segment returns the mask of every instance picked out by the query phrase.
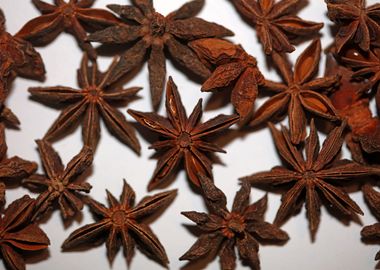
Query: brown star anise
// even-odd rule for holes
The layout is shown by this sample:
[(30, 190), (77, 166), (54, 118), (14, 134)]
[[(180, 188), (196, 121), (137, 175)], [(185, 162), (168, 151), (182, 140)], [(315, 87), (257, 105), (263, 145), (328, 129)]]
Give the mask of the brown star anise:
[(120, 22), (113, 14), (106, 10), (100, 9), (90, 8), (96, 0), (70, 0), (67, 2), (63, 0), (54, 0), (54, 4), (50, 4), (40, 0), (31, 0), (36, 7), (43, 15), (33, 19), (26, 23), (16, 35), (18, 37), (29, 41), (36, 45), (46, 45), (52, 41), (61, 33), (65, 31), (74, 35), (78, 42), (80, 47), (88, 53), (90, 57), (94, 59), (96, 56), (96, 52), (90, 43), (86, 42), (87, 33), (86, 30), (89, 31), (99, 30), (112, 25), (119, 24)]
[(338, 25), (339, 29), (335, 39), (337, 52), (340, 52), (344, 45), (351, 41), (359, 46), (362, 50), (367, 51), (369, 50), (371, 44), (378, 46), (380, 45), (380, 35), (379, 37), (380, 29), (379, 21), (380, 4), (375, 4), (366, 8), (366, 0), (326, 0), (328, 11), (328, 16), (332, 21)]
[(26, 195), (25, 196), (12, 202), (5, 210), (0, 210), (0, 252), (2, 257), (9, 269), (16, 270), (25, 270), (25, 262), (21, 253), (29, 251), (39, 251), (47, 248), (50, 242), (46, 234), (41, 230), (37, 224), (30, 222), (30, 218), (33, 213), (35, 205), (35, 201)]
[(201, 90), (206, 92), (219, 90), (222, 88), (229, 87), (233, 88), (231, 95), (231, 102), (242, 119), (245, 118), (252, 112), (254, 103), (258, 93), (258, 85), (263, 84), (264, 78), (257, 66), (256, 58), (246, 53), (244, 49), (240, 45), (236, 45), (226, 40), (212, 38), (195, 40), (189, 43), (190, 47), (195, 51), (200, 59), (216, 67), (212, 74), (203, 84)]
[(128, 113), (134, 117), (140, 124), (162, 135), (164, 139), (154, 143), (149, 147), (162, 152), (152, 178), (148, 186), (148, 190), (152, 190), (162, 183), (174, 170), (183, 158), (184, 159), (185, 167), (191, 182), (197, 186), (200, 186), (198, 175), (200, 173), (212, 178), (212, 162), (206, 154), (208, 152), (220, 152), (225, 153), (225, 151), (213, 143), (205, 141), (203, 137), (207, 135), (214, 134), (229, 127), (238, 121), (239, 117), (236, 115), (229, 116), (225, 115), (220, 115), (203, 123), (199, 123), (202, 113), (202, 100), (200, 100), (189, 117), (187, 117), (186, 112), (181, 100), (178, 90), (171, 77), (169, 77), (166, 92), (166, 110), (169, 117), (165, 118), (155, 113), (145, 113), (132, 110), (128, 110)]
[(285, 160), (288, 166), (284, 167), (274, 167), (271, 171), (256, 173), (250, 176), (241, 178), (259, 186), (282, 186), (290, 188), (282, 197), (282, 203), (277, 213), (275, 220), (275, 224), (281, 224), (292, 214), (296, 211), (301, 202), (306, 201), (306, 207), (312, 239), (314, 239), (320, 220), (320, 207), (322, 198), (328, 202), (328, 206), (331, 206), (343, 214), (349, 216), (356, 216), (356, 213), (363, 214), (360, 208), (338, 184), (338, 181), (344, 182), (356, 177), (371, 175), (380, 173), (380, 169), (363, 165), (349, 160), (342, 160), (337, 157), (341, 149), (344, 139), (343, 132), (345, 128), (345, 124), (334, 128), (327, 137), (320, 151), (319, 148), (319, 138), (313, 121), (312, 119), (311, 124), (310, 134), (306, 141), (305, 149), (306, 153), (306, 161), (304, 158), (300, 149), (293, 145), (290, 139), (289, 131), (284, 127), (279, 132), (271, 123), (270, 125), (274, 140), (280, 156)]
[(298, 7), (301, 1), (302, 0), (282, 0), (275, 2), (275, 0), (232, 0), (238, 11), (252, 23), (254, 24), (257, 34), (266, 54), (270, 54), (274, 51), (279, 52), (293, 52), (295, 49), (291, 41), (297, 38), (314, 35), (323, 27), (323, 23), (317, 23), (304, 20), (295, 15), (298, 11)]
[(210, 74), (209, 70), (204, 66), (187, 44), (188, 41), (210, 37), (220, 37), (234, 35), (231, 31), (218, 24), (208, 22), (200, 18), (194, 17), (201, 9), (204, 4), (204, 0), (194, 0), (187, 3), (175, 11), (166, 16), (166, 17), (155, 11), (152, 0), (134, 0), (132, 6), (108, 5), (110, 9), (119, 14), (126, 23), (126, 25), (118, 25), (90, 35), (88, 40), (106, 43), (129, 43), (134, 42), (134, 45), (123, 54), (115, 68), (109, 83), (114, 81), (128, 72), (141, 63), (147, 53), (149, 54), (148, 67), (152, 102), (155, 109), (159, 106), (165, 82), (166, 69), (164, 49), (167, 48), (169, 53), (174, 59), (178, 63), (199, 77), (206, 79)]
[(22, 182), (29, 188), (37, 188), (42, 191), (36, 200), (36, 209), (32, 218), (32, 220), (40, 217), (48, 211), (48, 209), (58, 203), (62, 215), (64, 219), (71, 217), (83, 208), (83, 200), (80, 196), (80, 192), (84, 192), (89, 193), (91, 188), (90, 183), (80, 183), (76, 182), (77, 178), (89, 167), (91, 166), (93, 158), (93, 153), (91, 149), (85, 146), (77, 156), (73, 157), (66, 167), (64, 168), (60, 157), (50, 144), (42, 140), (36, 140), (41, 158), (42, 164), (47, 175), (34, 174)]
[[(362, 190), (366, 201), (376, 218), (380, 221), (380, 192), (378, 192), (369, 184), (367, 184), (363, 186)], [(367, 226), (364, 227), (361, 232), (362, 238), (365, 240), (372, 240), (379, 241), (380, 239), (380, 222), (375, 223), (375, 224)], [(375, 260), (380, 260), (380, 250), (376, 255)]]
[(8, 84), (16, 75), (41, 80), (44, 78), (45, 71), (43, 62), (38, 52), (34, 50), (34, 49), (30, 43), (25, 41), (6, 32), (5, 25), (5, 16), (0, 8), (0, 103), (4, 102), (9, 90)]
[(210, 214), (196, 212), (194, 211), (180, 213), (196, 223), (203, 233), (199, 237), (199, 238), (193, 245), (179, 260), (196, 260), (208, 254), (215, 254), (218, 252), (222, 269), (230, 270), (235, 269), (236, 265), (235, 245), (236, 246), (241, 259), (247, 261), (253, 269), (260, 269), (260, 264), (258, 254), (260, 240), (267, 240), (281, 242), (287, 241), (289, 237), (286, 233), (276, 226), (264, 221), (264, 216), (267, 206), (267, 196), (252, 204), (249, 204), (250, 191), (251, 189), (247, 182), (243, 182), (240, 190), (236, 193), (231, 212), (226, 208), (226, 198), (222, 191), (215, 186), (209, 178), (202, 176), (201, 182), (206, 203), (210, 210)]
[(124, 181), (123, 190), (119, 201), (107, 190), (107, 195), (109, 206), (108, 208), (102, 204), (94, 200), (90, 199), (88, 203), (91, 210), (100, 217), (96, 223), (89, 224), (74, 231), (64, 242), (62, 246), (63, 250), (68, 250), (85, 243), (89, 244), (94, 243), (95, 240), (107, 235), (106, 245), (108, 260), (112, 263), (122, 243), (124, 254), (128, 264), (129, 264), (134, 254), (134, 247), (137, 244), (141, 251), (164, 266), (169, 262), (164, 248), (156, 236), (151, 230), (148, 225), (144, 223), (143, 219), (155, 213), (161, 208), (166, 207), (175, 197), (177, 193), (176, 190), (168, 191), (145, 197), (135, 206), (135, 194), (132, 188)]
[(336, 110), (329, 99), (324, 94), (319, 92), (331, 90), (339, 81), (339, 76), (337, 75), (319, 78), (314, 78), (317, 73), (320, 59), (321, 45), (320, 40), (318, 39), (312, 42), (298, 58), (294, 67), (294, 73), (284, 54), (273, 53), (272, 57), (285, 83), (279, 83), (267, 80), (263, 83), (262, 89), (277, 93), (270, 98), (256, 111), (250, 124), (252, 126), (258, 126), (272, 119), (283, 115), (287, 112), (289, 121), (291, 141), (295, 144), (300, 143), (306, 136), (306, 111), (329, 120), (337, 120)]
[(117, 137), (122, 142), (130, 146), (135, 152), (139, 153), (140, 149), (140, 145), (132, 127), (127, 121), (124, 115), (115, 108), (120, 102), (125, 102), (134, 98), (136, 94), (141, 88), (136, 87), (125, 89), (118, 86), (110, 87), (106, 87), (112, 72), (112, 68), (115, 64), (115, 60), (108, 70), (105, 74), (99, 72), (95, 61), (90, 67), (87, 55), (85, 54), (78, 72), (79, 90), (68, 87), (61, 86), (51, 87), (42, 87), (30, 88), (29, 91), (32, 95), (35, 98), (52, 105), (60, 104), (67, 105), (58, 118), (52, 125), (44, 137), (47, 140), (53, 140), (62, 135), (69, 128), (80, 121), (82, 122), (82, 136), (85, 145), (95, 149), (98, 143), (100, 135), (100, 117), (101, 115), (109, 131)]
[(37, 164), (36, 163), (24, 160), (16, 156), (10, 158), (6, 158), (7, 146), (5, 139), (4, 125), (1, 122), (0, 127), (0, 204), (5, 203), (5, 186), (4, 181), (9, 181), (9, 180), (13, 181), (24, 178), (29, 176), (35, 172), (37, 168)]

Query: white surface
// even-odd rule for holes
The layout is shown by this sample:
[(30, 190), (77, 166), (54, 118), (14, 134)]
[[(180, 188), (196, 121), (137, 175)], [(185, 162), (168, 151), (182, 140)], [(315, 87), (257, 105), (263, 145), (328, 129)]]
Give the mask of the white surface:
[[(345, 226), (331, 216), (322, 208), (321, 221), (315, 242), (311, 243), (304, 208), (298, 216), (294, 217), (283, 226), (291, 238), (285, 246), (261, 246), (260, 253), (262, 270), (275, 269), (329, 270), (336, 269), (352, 270), (361, 269), (375, 269), (374, 256), (379, 247), (375, 245), (364, 245), (360, 240), (360, 226), (356, 224)], [(48, 77), (44, 83), (21, 79), (15, 81), (12, 94), (8, 100), (8, 105), (17, 115), (21, 121), (21, 130), (7, 130), (8, 156), (18, 155), (26, 159), (40, 161), (34, 140), (42, 137), (60, 112), (29, 99), (27, 88), (34, 86), (51, 86), (60, 85), (76, 87), (76, 71), (83, 55), (73, 37), (67, 34), (62, 34), (52, 43), (46, 47), (38, 49), (44, 59)], [(134, 187), (138, 200), (147, 194), (146, 187), (156, 164), (156, 160), (148, 159), (154, 152), (147, 149), (148, 143), (139, 135), (143, 154), (139, 157), (109, 134), (102, 124), (102, 137), (95, 156), (92, 173), (88, 181), (94, 186), (90, 194), (101, 202), (105, 202), (105, 188), (109, 189), (116, 197), (120, 195), (123, 177)], [(237, 178), (259, 171), (269, 169), (276, 165), (280, 164), (269, 131), (265, 129), (234, 141), (225, 148), (228, 153), (218, 155), (226, 166), (214, 165), (215, 184), (226, 193), (230, 206), (238, 187)], [(179, 190), (177, 198), (157, 220), (152, 223), (151, 227), (163, 244), (170, 260), (170, 269), (179, 269), (187, 263), (177, 260), (197, 239), (185, 228), (185, 224), (194, 225), (191, 221), (180, 215), (180, 211), (205, 211), (203, 199), (191, 190), (182, 170), (176, 181), (167, 189), (175, 188)], [(41, 226), (51, 238), (50, 255), (48, 260), (27, 264), (28, 269), (50, 270), (81, 269), (101, 270), (110, 268), (106, 256), (105, 245), (83, 252), (60, 253), (60, 245), (73, 230), (94, 221), (85, 206), (83, 220), (65, 229), (58, 211), (54, 212), (50, 220)], [(277, 74), (267, 71), (263, 58), (262, 48), (258, 43), (253, 29), (243, 21), (229, 1), (225, 0), (208, 0), (199, 17), (222, 24), (236, 33), (232, 40), (243, 45), (246, 50), (257, 58), (260, 68), (268, 78), (277, 79)], [(14, 33), (26, 22), (39, 14), (30, 1), (1, 0), (0, 5), (6, 15), (8, 32)], [(200, 85), (188, 80), (186, 76), (175, 69), (168, 60), (167, 65), (167, 74), (172, 76), (178, 86), (188, 114), (199, 99), (210, 96), (199, 91)], [(323, 47), (328, 46), (331, 41), (325, 3), (321, 1), (312, 1), (300, 14), (301, 18), (325, 23), (322, 40)], [(141, 71), (128, 85), (145, 87), (139, 94), (144, 98), (129, 104), (129, 108), (145, 111), (151, 111), (150, 95), (148, 85), (147, 69), (146, 64)], [(80, 127), (75, 133), (54, 144), (65, 164), (80, 150), (82, 144)], [(156, 263), (148, 259), (137, 250), (130, 269), (163, 269)], [(168, 1), (164, 0), (154, 0), (156, 10), (164, 15), (184, 4), (185, 0)], [(371, 224), (375, 222), (363, 201), (361, 193), (355, 193), (350, 195), (364, 211), (363, 224)], [(266, 220), (272, 222), (279, 205), (280, 195), (270, 194)], [(25, 188), (18, 188), (7, 192), (8, 203), (28, 192)], [(94, 7), (103, 7), (107, 4), (130, 4), (128, 0), (97, 0)], [(114, 261), (112, 269), (126, 269), (126, 264), (121, 251)], [(203, 119), (208, 119), (220, 113), (230, 113), (232, 108), (228, 107), (221, 110), (204, 113)], [(99, 60), (101, 69), (105, 71), (111, 59), (102, 57)], [(260, 190), (252, 189), (252, 201), (260, 198), (264, 193)], [(304, 42), (292, 56), (293, 61), (310, 42)], [(207, 265), (207, 269), (219, 269), (219, 263), (217, 259)], [(238, 262), (238, 269), (245, 268)], [(165, 113), (162, 105), (159, 113)], [(324, 60), (321, 64), (321, 72), (324, 67)], [(126, 114), (126, 108), (122, 108), (122, 112)]]

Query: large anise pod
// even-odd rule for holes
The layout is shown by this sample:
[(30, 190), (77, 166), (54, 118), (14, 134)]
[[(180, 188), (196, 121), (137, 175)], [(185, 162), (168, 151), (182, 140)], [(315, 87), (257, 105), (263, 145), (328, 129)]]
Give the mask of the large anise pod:
[(119, 14), (126, 24), (114, 26), (90, 35), (88, 40), (106, 43), (122, 44), (126, 43), (134, 45), (124, 52), (114, 70), (110, 83), (116, 80), (143, 62), (145, 55), (149, 55), (148, 60), (149, 77), (152, 103), (156, 110), (160, 103), (165, 83), (166, 71), (166, 57), (164, 51), (166, 49), (173, 59), (188, 70), (201, 78), (205, 79), (210, 75), (210, 71), (204, 66), (193, 51), (189, 47), (187, 43), (192, 40), (210, 37), (220, 37), (234, 35), (231, 31), (220, 25), (206, 21), (194, 16), (200, 11), (204, 4), (204, 0), (194, 0), (187, 3), (178, 9), (165, 16), (155, 11), (152, 0), (134, 0), (132, 5), (107, 5), (110, 9)]
[(241, 118), (247, 117), (252, 111), (258, 92), (258, 86), (264, 82), (264, 78), (257, 66), (256, 58), (246, 53), (244, 49), (240, 45), (236, 45), (228, 41), (220, 39), (209, 38), (196, 40), (189, 43), (190, 47), (196, 52), (199, 58), (209, 64), (213, 65), (215, 69), (209, 78), (203, 84), (201, 90), (207, 92), (220, 90), (224, 88), (229, 87), (233, 89), (231, 93), (231, 102)]
[(127, 121), (124, 115), (114, 107), (119, 106), (121, 101), (124, 103), (134, 98), (136, 94), (141, 88), (136, 87), (125, 89), (117, 85), (106, 87), (111, 75), (115, 62), (112, 63), (107, 72), (103, 73), (98, 71), (97, 62), (92, 62), (91, 66), (85, 53), (78, 74), (79, 90), (68, 87), (61, 86), (51, 87), (40, 87), (30, 88), (29, 91), (32, 95), (32, 97), (52, 105), (66, 105), (59, 117), (52, 125), (45, 135), (43, 139), (50, 141), (62, 136), (67, 130), (78, 122), (82, 122), (82, 136), (85, 145), (89, 146), (95, 150), (100, 137), (100, 118), (102, 117), (109, 131), (123, 143), (129, 145), (135, 152), (139, 153), (140, 149), (140, 145), (136, 136), (133, 128)]
[(287, 113), (289, 121), (291, 141), (295, 144), (299, 143), (306, 137), (306, 126), (307, 124), (306, 111), (314, 115), (330, 120), (337, 120), (336, 110), (329, 99), (321, 92), (331, 90), (339, 81), (339, 76), (335, 75), (319, 78), (314, 78), (318, 70), (321, 50), (321, 44), (319, 39), (312, 42), (298, 58), (294, 66), (294, 73), (284, 54), (273, 53), (272, 58), (285, 83), (277, 83), (266, 79), (262, 88), (275, 93), (256, 111), (250, 124), (252, 126), (257, 126), (283, 115)]
[[(376, 191), (370, 184), (367, 184), (363, 186), (362, 190), (366, 201), (376, 218), (380, 221), (380, 192)], [(374, 240), (378, 242), (379, 242), (380, 238), (380, 222), (374, 223), (376, 224), (366, 226), (362, 229), (361, 234), (363, 239), (366, 240)], [(380, 251), (375, 255), (375, 260), (380, 260)]]
[(274, 242), (283, 242), (288, 240), (288, 234), (276, 226), (264, 221), (264, 216), (267, 206), (267, 195), (253, 204), (249, 204), (251, 188), (247, 182), (243, 182), (241, 189), (236, 193), (231, 212), (226, 208), (226, 198), (222, 191), (215, 186), (210, 179), (204, 176), (200, 176), (203, 178), (201, 182), (205, 200), (207, 205), (210, 210), (210, 214), (196, 212), (194, 211), (180, 213), (196, 223), (202, 232), (198, 239), (193, 245), (179, 260), (196, 260), (210, 254), (214, 255), (218, 254), (220, 258), (221, 269), (230, 270), (235, 269), (236, 263), (235, 246), (241, 259), (249, 264), (254, 269), (260, 269), (259, 254), (259, 241), (264, 240)]
[(44, 64), (38, 52), (34, 50), (34, 49), (30, 43), (8, 33), (5, 28), (5, 16), (0, 8), (0, 103), (4, 102), (9, 90), (8, 82), (16, 75), (19, 75), (25, 77), (42, 80), (45, 74)]
[(313, 119), (311, 123), (310, 135), (306, 140), (305, 148), (306, 160), (302, 154), (301, 149), (291, 143), (289, 131), (284, 126), (280, 132), (271, 124), (270, 125), (273, 137), (278, 151), (280, 155), (286, 162), (286, 166), (280, 166), (274, 167), (271, 171), (255, 173), (253, 175), (241, 178), (243, 181), (249, 181), (256, 186), (278, 187), (289, 188), (282, 198), (282, 203), (277, 213), (275, 220), (275, 224), (281, 224), (289, 217), (296, 212), (301, 202), (305, 202), (311, 235), (313, 240), (314, 239), (320, 220), (320, 210), (322, 198), (328, 202), (328, 207), (332, 207), (347, 217), (363, 214), (360, 208), (348, 195), (339, 184), (345, 184), (347, 181), (357, 177), (380, 174), (379, 168), (362, 165), (353, 161), (338, 158), (344, 139), (343, 133), (345, 128), (345, 124), (334, 128), (328, 135), (321, 149), (320, 149), (318, 136)]
[(29, 41), (36, 45), (46, 45), (52, 41), (61, 33), (65, 31), (75, 36), (81, 48), (87, 52), (91, 58), (96, 58), (96, 50), (86, 41), (87, 31), (99, 30), (112, 25), (119, 24), (120, 22), (113, 14), (106, 10), (100, 9), (90, 8), (96, 0), (68, 0), (68, 2), (61, 0), (54, 0), (54, 4), (50, 4), (40, 0), (32, 0), (33, 3), (42, 14), (42, 15), (27, 22), (16, 35), (18, 37)]
[(97, 222), (86, 225), (72, 232), (62, 245), (62, 250), (68, 250), (84, 244), (93, 244), (98, 243), (101, 238), (104, 243), (104, 236), (107, 236), (106, 240), (107, 256), (110, 263), (112, 263), (119, 250), (121, 245), (123, 246), (124, 255), (129, 265), (134, 253), (136, 243), (140, 250), (164, 266), (169, 262), (164, 248), (156, 236), (151, 230), (144, 219), (156, 213), (161, 209), (168, 206), (177, 194), (176, 190), (168, 191), (145, 197), (137, 204), (135, 204), (135, 194), (132, 188), (124, 181), (123, 191), (118, 201), (107, 189), (107, 195), (109, 208), (90, 198), (88, 204), (90, 208), (98, 217)]
[(161, 184), (172, 173), (179, 163), (183, 160), (187, 174), (191, 182), (197, 186), (200, 186), (198, 174), (200, 173), (212, 178), (212, 162), (206, 153), (219, 152), (225, 153), (226, 152), (214, 143), (207, 142), (204, 137), (228, 128), (239, 120), (238, 115), (220, 115), (200, 124), (202, 113), (202, 100), (200, 100), (189, 117), (187, 115), (176, 86), (170, 76), (166, 91), (166, 108), (168, 116), (165, 118), (155, 113), (145, 113), (132, 110), (128, 110), (128, 113), (134, 117), (139, 123), (155, 132), (159, 133), (164, 138), (152, 144), (150, 148), (159, 151), (161, 155), (159, 159), (155, 170), (148, 186), (148, 190), (152, 190)]
[(363, 151), (368, 153), (379, 152), (380, 150), (380, 122), (378, 118), (373, 116), (369, 106), (369, 100), (361, 90), (368, 83), (357, 81), (352, 78), (353, 72), (349, 68), (344, 66), (335, 59), (332, 54), (328, 54), (327, 58), (325, 75), (328, 76), (337, 74), (341, 77), (339, 85), (330, 96), (330, 100), (336, 109), (340, 118), (346, 120), (351, 131), (346, 136), (346, 140), (352, 154), (353, 159), (362, 163), (364, 162)]
[(232, 1), (239, 12), (253, 24), (256, 29), (257, 34), (266, 54), (270, 54), (273, 52), (293, 52), (295, 49), (291, 42), (296, 38), (315, 35), (323, 27), (323, 23), (317, 23), (304, 20), (297, 16), (298, 8), (301, 3), (301, 0), (282, 0), (278, 1), (272, 0), (232, 0)]
[(12, 202), (5, 210), (0, 210), (0, 254), (4, 261), (6, 266), (13, 270), (25, 270), (25, 262), (23, 256), (27, 251), (38, 251), (46, 249), (50, 243), (50, 242), (46, 234), (41, 230), (37, 224), (30, 222), (30, 219), (33, 213), (35, 205), (35, 201), (26, 195), (25, 196)]
[(33, 189), (39, 189), (40, 194), (36, 200), (36, 209), (32, 218), (34, 220), (40, 217), (47, 212), (48, 209), (58, 205), (64, 219), (71, 217), (81, 210), (83, 207), (83, 199), (80, 193), (83, 192), (89, 193), (91, 188), (91, 184), (84, 182), (78, 182), (77, 179), (83, 172), (91, 166), (93, 158), (93, 153), (91, 149), (85, 146), (78, 155), (72, 158), (72, 159), (65, 168), (58, 154), (49, 143), (41, 140), (36, 140), (41, 158), (42, 164), (44, 168), (46, 175), (36, 174), (32, 175), (23, 181), (26, 187)]
[(338, 25), (339, 29), (336, 35), (335, 40), (337, 51), (339, 53), (346, 43), (352, 42), (358, 45), (362, 50), (367, 51), (369, 50), (371, 44), (378, 46), (380, 45), (380, 24), (379, 26), (380, 19), (379, 15), (380, 9), (380, 4), (375, 4), (366, 8), (366, 0), (324, 0), (327, 4), (329, 18)]
[(10, 181), (14, 181), (22, 179), (29, 176), (35, 172), (37, 168), (37, 164), (34, 162), (27, 161), (16, 156), (9, 158), (6, 157), (7, 147), (5, 139), (5, 131), (4, 133), (5, 126), (0, 122), (0, 204), (3, 204), (5, 201), (5, 182)]

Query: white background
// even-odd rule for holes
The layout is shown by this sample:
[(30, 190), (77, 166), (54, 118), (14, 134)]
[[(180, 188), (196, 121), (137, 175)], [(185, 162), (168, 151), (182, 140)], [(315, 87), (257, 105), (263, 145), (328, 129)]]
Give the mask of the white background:
[[(260, 252), (262, 270), (275, 269), (326, 269), (375, 269), (374, 257), (379, 246), (363, 244), (360, 240), (361, 225), (351, 223), (348, 227), (332, 217), (323, 207), (319, 229), (314, 243), (311, 242), (304, 209), (284, 225), (283, 229), (288, 232), (290, 239), (285, 246), (261, 246)], [(43, 83), (22, 79), (15, 80), (12, 93), (8, 100), (8, 105), (20, 119), (22, 124), (20, 130), (7, 130), (8, 156), (18, 155), (26, 159), (40, 161), (34, 140), (42, 137), (61, 112), (30, 100), (27, 87), (60, 85), (76, 87), (76, 71), (79, 66), (82, 53), (73, 37), (67, 34), (61, 34), (54, 42), (43, 48), (37, 48), (44, 60), (47, 72), (47, 80)], [(95, 156), (92, 172), (87, 181), (93, 186), (91, 195), (101, 202), (105, 202), (105, 188), (109, 189), (116, 197), (120, 195), (123, 177), (132, 185), (136, 192), (138, 200), (147, 194), (146, 186), (156, 165), (156, 161), (149, 158), (154, 152), (147, 149), (148, 143), (139, 135), (143, 153), (139, 157), (109, 134), (102, 123), (102, 137)], [(235, 194), (239, 187), (237, 179), (257, 171), (266, 170), (280, 164), (269, 131), (266, 129), (235, 140), (224, 148), (228, 154), (218, 154), (226, 166), (214, 165), (215, 184), (226, 193), (230, 206)], [(151, 227), (166, 249), (170, 262), (169, 269), (179, 269), (187, 263), (177, 260), (197, 240), (184, 225), (193, 225), (191, 221), (180, 215), (181, 211), (205, 211), (203, 199), (191, 189), (182, 170), (177, 179), (168, 189), (175, 188), (179, 191), (176, 199), (159, 218), (152, 223)], [(74, 222), (71, 227), (65, 228), (57, 210), (48, 221), (41, 225), (51, 240), (48, 260), (28, 263), (27, 268), (43, 270), (58, 269), (82, 269), (103, 270), (111, 267), (107, 261), (105, 245), (83, 252), (73, 252), (61, 253), (60, 248), (62, 243), (72, 231), (94, 221), (85, 206), (82, 220)], [(263, 57), (262, 49), (257, 40), (254, 30), (244, 22), (228, 0), (208, 0), (199, 17), (222, 24), (236, 33), (230, 40), (241, 44), (248, 52), (256, 57), (265, 76), (272, 79), (279, 78), (276, 74), (267, 70)], [(40, 15), (30, 1), (1, 0), (0, 5), (6, 15), (7, 21), (7, 28), (10, 33), (16, 33), (26, 21)], [(173, 77), (178, 86), (187, 110), (189, 114), (199, 98), (208, 99), (209, 95), (199, 92), (201, 86), (189, 80), (184, 74), (177, 71), (168, 60), (167, 65), (167, 74)], [(322, 33), (322, 46), (327, 47), (331, 41), (325, 3), (321, 0), (312, 2), (299, 13), (303, 19), (326, 23)], [(145, 64), (142, 70), (127, 86), (140, 86), (145, 88), (138, 94), (144, 98), (129, 104), (129, 108), (145, 111), (151, 111), (150, 95), (148, 85), (147, 68)], [(54, 144), (65, 164), (82, 149), (80, 127), (76, 132)], [(131, 264), (131, 269), (163, 269), (156, 263), (146, 258), (137, 250)], [(168, 1), (164, 0), (154, 0), (156, 10), (165, 15), (184, 4), (185, 0)], [(367, 225), (375, 222), (363, 200), (361, 193), (356, 192), (350, 195), (364, 211), (365, 215), (362, 219), (362, 223)], [(272, 222), (280, 202), (280, 195), (269, 194), (269, 203), (266, 220)], [(28, 192), (25, 188), (19, 188), (8, 191), (6, 200), (10, 202)], [(128, 0), (97, 0), (95, 7), (103, 7), (107, 4), (130, 4)], [(125, 269), (127, 265), (120, 251), (114, 262), (113, 269)], [(232, 112), (231, 106), (218, 110), (205, 113), (203, 119), (208, 119), (222, 112), (227, 114)], [(101, 70), (105, 70), (112, 58), (100, 57), (99, 61)], [(252, 188), (251, 201), (261, 198), (264, 192)], [(291, 56), (293, 61), (310, 42), (302, 44)], [(219, 269), (219, 263), (217, 259), (205, 266), (208, 269)], [(324, 57), (319, 71), (321, 75), (324, 68)], [(165, 113), (162, 104), (159, 113)], [(245, 268), (238, 262), (238, 269)], [(120, 110), (126, 114), (126, 107)], [(127, 114), (128, 121), (133, 119)], [(192, 269), (201, 269), (200, 265)], [(370, 4), (376, 1), (366, 1)]]

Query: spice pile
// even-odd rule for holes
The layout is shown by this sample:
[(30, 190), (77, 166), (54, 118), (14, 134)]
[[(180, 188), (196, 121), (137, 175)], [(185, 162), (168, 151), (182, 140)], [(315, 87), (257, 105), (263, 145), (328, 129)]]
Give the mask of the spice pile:
[[(180, 210), (184, 218), (181, 223), (189, 227), (184, 233), (194, 236), (193, 244), (182, 250), (180, 260), (189, 261), (187, 268), (203, 268), (218, 256), (221, 269), (233, 269), (242, 264), (253, 269), (260, 269), (260, 245), (275, 245), (284, 250), (293, 237), (282, 225), (305, 210), (311, 242), (317, 242), (322, 208), (326, 208), (330, 216), (346, 224), (352, 221), (363, 227), (358, 245), (365, 243), (379, 244), (380, 224), (360, 224), (360, 215), (372, 215), (380, 222), (380, 194), (377, 190), (380, 174), (380, 123), (377, 115), (380, 108), (380, 4), (369, 5), (363, 0), (326, 0), (324, 6), (331, 23), (332, 44), (322, 44), (320, 38), (321, 28), (330, 26), (308, 20), (299, 14), (306, 4), (296, 0), (229, 0), (229, 12), (241, 16), (242, 21), (252, 29), (244, 34), (259, 38), (260, 50), (250, 52), (231, 40), (235, 31), (199, 15), (206, 0), (191, 0), (166, 15), (161, 14), (153, 0), (134, 0), (121, 4), (110, 3), (102, 8), (94, 8), (95, 0), (34, 0), (23, 5), (35, 5), (41, 14), (35, 18), (23, 18), (26, 22), (16, 33), (7, 33), (6, 14), (0, 13), (0, 243), (1, 257), (7, 269), (24, 269), (29, 262), (47, 260), (49, 244), (60, 245), (68, 259), (73, 252), (84, 252), (103, 244), (110, 268), (121, 248), (127, 264), (133, 266), (133, 258), (142, 254), (163, 267), (177, 259), (166, 250), (164, 243), (180, 241), (181, 236), (171, 234), (165, 239), (152, 227), (169, 213), (180, 216), (173, 209), (173, 201), (186, 197), (191, 200), (199, 198), (205, 205), (203, 212), (189, 202), (190, 208)], [(240, 186), (229, 206), (212, 166), (221, 163), (227, 144), (257, 135), (262, 130), (269, 130), (281, 163), (272, 165), (271, 170), (260, 169), (250, 175), (238, 174), (239, 179), (222, 179), (231, 182), (231, 187)], [(60, 113), (36, 142), (40, 160), (30, 161), (7, 154), (6, 129), (16, 129), (23, 133), (23, 123), (8, 105), (12, 91), (26, 91), (15, 87), (19, 76), (30, 80), (28, 104), (47, 106)], [(43, 83), (51, 74), (41, 49), (56, 46), (64, 33), (72, 34), (83, 55), (77, 73), (77, 86)], [(168, 71), (175, 70), (176, 74), (184, 75), (203, 92), (212, 92), (212, 98), (223, 100), (227, 114), (202, 113), (212, 105), (210, 100), (191, 103), (183, 98), (185, 90)], [(114, 136), (128, 152), (128, 157), (117, 155), (125, 165), (115, 168), (111, 160), (96, 162), (102, 146), (101, 137)], [(63, 162), (54, 146), (81, 129), (82, 148)], [(143, 171), (144, 179), (92, 179), (91, 171), (119, 170), (122, 176), (129, 170)], [(55, 211), (60, 213), (66, 237), (63, 243), (57, 243), (54, 235), (41, 229), (52, 222)], [(143, 165), (146, 151), (139, 143), (143, 140), (148, 141), (156, 163), (154, 169), (134, 166), (139, 158)], [(273, 223), (265, 215), (268, 208), (268, 194), (281, 194), (281, 202), (276, 209)], [(117, 183), (119, 199), (107, 189), (102, 197), (92, 195), (99, 180), (106, 188), (110, 182)], [(189, 195), (184, 190), (167, 187), (183, 174), (188, 180)], [(279, 79), (273, 80), (253, 56), (258, 56), (276, 71)], [(365, 212), (351, 195), (353, 191), (361, 192), (371, 212)], [(139, 97), (150, 102), (149, 110), (141, 111), (132, 105)], [(236, 160), (248, 168), (255, 158), (249, 159), (241, 152)], [(114, 59), (105, 69), (99, 68), (98, 62), (107, 55)], [(253, 190), (264, 190), (267, 194), (250, 202), (250, 195)], [(135, 202), (137, 186), (149, 194)], [(16, 187), (17, 194), (30, 194), (11, 201), (9, 196)], [(350, 159), (343, 158), (341, 153), (344, 143), (350, 151)], [(146, 72), (149, 82), (134, 79), (141, 72)], [(320, 66), (322, 57), (326, 57), (326, 66)], [(72, 57), (68, 50), (63, 52), (66, 58)], [(127, 88), (131, 81), (141, 84)], [(92, 215), (82, 220), (88, 209)], [(303, 44), (301, 53), (294, 46)], [(322, 144), (318, 134), (325, 134)], [(42, 116), (32, 115), (36, 122)], [(373, 255), (376, 261), (380, 259), (378, 253)], [(255, 151), (258, 156), (269, 154)], [(106, 196), (107, 206), (101, 203)], [(224, 171), (230, 170), (227, 162)], [(298, 57), (292, 57), (295, 49)]]

